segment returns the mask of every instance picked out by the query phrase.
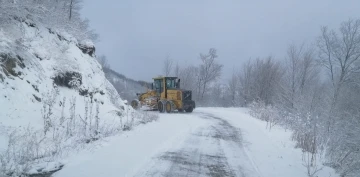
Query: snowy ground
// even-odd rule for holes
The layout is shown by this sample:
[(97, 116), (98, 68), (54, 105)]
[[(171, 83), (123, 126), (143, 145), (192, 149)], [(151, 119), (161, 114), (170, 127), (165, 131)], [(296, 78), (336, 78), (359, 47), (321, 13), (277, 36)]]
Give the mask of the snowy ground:
[[(53, 176), (58, 177), (76, 177), (80, 176), (93, 177), (105, 176), (110, 177), (129, 176), (127, 177), (160, 176), (176, 177), (181, 176), (192, 176), (196, 177), (207, 176), (229, 176), (252, 177), (306, 177), (306, 169), (303, 165), (301, 149), (294, 149), (294, 143), (290, 141), (290, 133), (277, 126), (270, 131), (266, 129), (266, 123), (249, 116), (246, 109), (224, 108), (198, 108), (191, 114), (161, 114), (160, 119), (156, 122), (138, 127), (134, 130), (107, 140), (106, 145), (90, 152), (83, 152), (66, 160), (65, 167)], [(330, 169), (326, 167), (317, 175), (321, 177), (338, 176)]]

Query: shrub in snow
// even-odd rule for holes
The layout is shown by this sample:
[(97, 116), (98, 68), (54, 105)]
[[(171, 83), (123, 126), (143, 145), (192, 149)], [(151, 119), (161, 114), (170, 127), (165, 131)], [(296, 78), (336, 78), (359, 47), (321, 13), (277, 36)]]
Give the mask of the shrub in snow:
[(140, 111), (136, 111), (131, 108), (133, 107), (127, 107), (124, 109), (126, 109), (124, 113), (124, 119), (125, 117), (126, 121), (121, 121), (123, 131), (127, 131), (131, 130), (134, 126), (136, 126), (140, 124), (144, 124), (152, 122), (158, 120), (159, 117), (157, 113), (152, 113), (145, 111), (144, 112)]
[[(64, 110), (69, 109), (69, 117), (65, 117), (65, 114), (57, 115), (53, 114), (54, 105), (58, 92), (54, 91), (44, 96), (44, 108), (43, 112), (44, 126), (44, 130), (40, 130), (29, 127), (23, 128), (11, 128), (12, 130), (8, 132), (8, 145), (5, 151), (0, 151), (0, 173), (10, 176), (19, 176), (25, 174), (44, 174), (51, 173), (60, 169), (63, 165), (57, 165), (57, 169), (48, 167), (40, 168), (45, 163), (54, 163), (73, 151), (84, 147), (84, 145), (100, 139), (104, 137), (110, 136), (122, 131), (129, 131), (135, 126), (157, 120), (159, 116), (155, 113), (139, 112), (134, 111), (131, 107), (125, 107), (128, 111), (124, 114), (114, 114), (119, 116), (120, 121), (116, 120), (110, 121), (105, 121), (99, 113), (100, 103), (93, 101), (91, 102), (89, 98), (84, 108), (85, 110), (84, 115), (80, 115), (75, 112), (76, 102), (74, 98), (70, 99), (70, 103), (66, 105), (66, 98), (62, 98), (61, 106)], [(35, 171), (33, 169), (42, 169)], [(42, 170), (45, 168), (49, 170)]]
[(324, 147), (326, 139), (319, 132), (320, 127), (319, 122), (320, 121), (318, 116), (313, 115), (308, 112), (303, 114), (299, 113), (291, 113), (285, 114), (277, 108), (271, 105), (267, 105), (263, 102), (259, 101), (260, 102), (254, 102), (249, 105), (250, 110), (250, 114), (254, 117), (262, 120), (267, 122), (267, 127), (269, 126), (270, 129), (277, 124), (284, 126), (292, 130), (292, 138), (296, 143), (296, 148), (301, 148), (303, 152), (303, 165), (307, 170), (306, 174), (310, 177), (315, 177), (318, 172), (322, 169), (318, 163), (317, 159), (323, 157)]
[(0, 172), (9, 176), (19, 176), (29, 169), (32, 161), (36, 161), (36, 160), (45, 156), (45, 154), (50, 153), (45, 150), (40, 148), (40, 144), (44, 139), (39, 137), (40, 132), (33, 129), (29, 127), (26, 128), (13, 130), (8, 133), (8, 144), (7, 148), (4, 152), (0, 153)]
[(62, 145), (64, 141), (63, 136), (57, 133), (54, 133), (53, 137), (49, 136), (44, 136), (43, 132), (28, 127), (26, 128), (15, 129), (8, 133), (8, 146), (5, 151), (0, 153), (0, 173), (4, 174), (8, 176), (19, 176), (33, 174), (45, 174), (53, 171), (53, 172), (62, 167), (64, 165), (59, 165), (55, 168), (51, 169), (38, 168), (37, 171), (32, 171), (35, 166), (53, 161), (54, 157), (58, 156), (63, 150), (66, 146)]
[(274, 125), (278, 124), (282, 123), (281, 122), (282, 117), (280, 115), (280, 111), (276, 108), (270, 105), (266, 105), (264, 102), (258, 101), (260, 102), (254, 102), (249, 105), (250, 111), (250, 113), (252, 116), (267, 122), (267, 126), (270, 130)]

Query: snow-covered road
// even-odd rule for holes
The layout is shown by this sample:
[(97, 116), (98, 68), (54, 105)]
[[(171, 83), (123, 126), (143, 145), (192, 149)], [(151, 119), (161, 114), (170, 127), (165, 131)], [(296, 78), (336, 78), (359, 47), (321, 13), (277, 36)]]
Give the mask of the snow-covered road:
[(196, 118), (205, 120), (206, 124), (186, 134), (186, 137), (175, 147), (170, 148), (165, 151), (158, 154), (154, 157), (152, 163), (147, 164), (134, 175), (138, 177), (149, 176), (156, 176), (179, 177), (185, 176), (198, 177), (212, 176), (210, 177), (243, 176), (256, 177), (260, 176), (249, 162), (250, 162), (244, 151), (243, 147), (241, 134), (236, 127), (232, 126), (227, 121), (209, 114), (203, 113), (195, 113)]
[[(134, 177), (157, 176), (180, 177), (184, 176), (193, 177), (200, 177), (204, 176), (217, 177), (235, 176), (244, 177), (306, 177), (306, 170), (302, 163), (301, 150), (293, 148), (294, 144), (289, 139), (291, 134), (280, 128), (269, 131), (265, 129), (265, 123), (249, 116), (246, 109), (201, 108), (190, 114), (161, 114), (160, 119), (156, 122), (138, 127), (134, 130), (107, 140), (106, 145), (91, 152), (83, 152), (67, 160), (64, 169), (56, 173), (54, 177), (119, 177), (123, 176)], [(331, 169), (325, 167), (318, 176), (336, 176)]]

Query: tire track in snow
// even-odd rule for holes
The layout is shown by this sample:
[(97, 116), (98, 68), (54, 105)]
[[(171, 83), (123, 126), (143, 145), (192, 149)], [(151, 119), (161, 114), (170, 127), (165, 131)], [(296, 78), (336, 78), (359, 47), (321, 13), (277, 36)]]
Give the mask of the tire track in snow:
[[(182, 176), (191, 177), (233, 177), (237, 176), (244, 177), (259, 177), (256, 167), (249, 165), (249, 160), (243, 148), (241, 134), (239, 130), (231, 125), (227, 121), (209, 114), (199, 113), (198, 117), (209, 121), (209, 125), (199, 128), (189, 135), (181, 147), (174, 148), (160, 154), (154, 158), (154, 162), (150, 166), (144, 167), (143, 171), (134, 176), (151, 176), (155, 177), (159, 176), (170, 177), (178, 177)], [(249, 166), (255, 169), (248, 169)]]

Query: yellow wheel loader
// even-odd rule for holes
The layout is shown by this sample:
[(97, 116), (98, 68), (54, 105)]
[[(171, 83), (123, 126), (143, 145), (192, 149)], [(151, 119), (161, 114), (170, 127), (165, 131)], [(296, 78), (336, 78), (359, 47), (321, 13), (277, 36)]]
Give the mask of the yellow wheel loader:
[(192, 91), (180, 89), (180, 80), (176, 77), (160, 77), (156, 78), (153, 78), (154, 82), (152, 84), (151, 88), (145, 93), (137, 93), (138, 99), (132, 100), (131, 105), (134, 109), (138, 109), (142, 108), (150, 110), (157, 110), (161, 113), (165, 112), (170, 113), (176, 111), (181, 112), (185, 111), (188, 112), (192, 112), (195, 108), (195, 103), (192, 99)]

